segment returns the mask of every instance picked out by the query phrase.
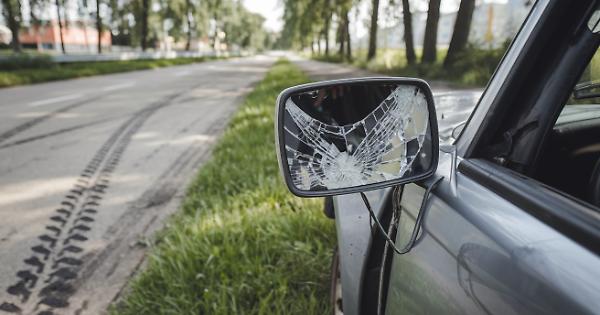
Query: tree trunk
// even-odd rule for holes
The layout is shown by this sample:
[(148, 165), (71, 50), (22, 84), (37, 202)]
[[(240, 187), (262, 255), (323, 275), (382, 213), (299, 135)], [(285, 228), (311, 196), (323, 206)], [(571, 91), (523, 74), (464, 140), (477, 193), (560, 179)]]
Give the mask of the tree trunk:
[(329, 54), (329, 32), (330, 28), (331, 14), (329, 14), (325, 22), (324, 30), (325, 48), (325, 55), (328, 56)]
[(377, 40), (378, 16), (379, 0), (372, 0), (372, 9), (370, 29), (369, 38), (369, 45), (368, 49), (367, 60), (371, 60), (375, 57), (376, 53), (377, 44), (376, 42)]
[(321, 46), (321, 38), (319, 34), (317, 37), (317, 50), (319, 55), (321, 55), (322, 51)]
[(338, 54), (342, 59), (344, 58), (345, 48), (345, 39), (346, 39), (344, 27), (346, 25), (340, 19), (338, 26), (338, 32), (337, 36), (339, 43), (339, 47)]
[(63, 54), (67, 54), (66, 53), (64, 42), (63, 29), (61, 14), (61, 6), (59, 0), (55, 0), (55, 3), (57, 11), (57, 18), (59, 29), (60, 40), (61, 48)]
[(345, 10), (344, 19), (344, 26), (346, 41), (346, 58), (348, 61), (352, 61), (351, 42), (349, 28), (349, 23), (348, 10)]
[(187, 36), (185, 48), (186, 51), (189, 51), (191, 47), (192, 31), (192, 20), (191, 22), (192, 8), (191, 2), (190, 0), (186, 0), (186, 8), (187, 26), (188, 28), (187, 32)]
[(2, 3), (7, 14), (8, 23), (11, 33), (12, 37), (11, 44), (13, 51), (17, 53), (21, 51), (21, 46), (19, 37), (20, 21), (17, 14), (16, 9), (11, 1), (12, 0), (2, 0)]
[(147, 47), (148, 27), (148, 16), (149, 4), (149, 0), (142, 0), (142, 7), (141, 36), (141, 45), (142, 51), (146, 51)]
[(403, 8), (403, 16), (404, 32), (405, 50), (407, 62), (410, 65), (414, 65), (416, 61), (416, 56), (414, 48), (413, 34), (412, 27), (412, 15), (410, 9), (409, 0), (402, 0)]
[(437, 37), (438, 25), (440, 13), (440, 0), (430, 0), (424, 38), (423, 47), (423, 54), (421, 60), (423, 64), (427, 63), (431, 64), (436, 62), (437, 56)]
[(466, 48), (471, 25), (473, 12), (475, 7), (475, 0), (462, 0), (459, 7), (453, 33), (445, 60), (444, 61), (444, 67), (451, 67), (456, 60), (459, 53)]
[(102, 54), (102, 45), (101, 41), (102, 37), (102, 22), (100, 14), (100, 4), (101, 0), (96, 0), (96, 26), (98, 35), (97, 50), (98, 54)]

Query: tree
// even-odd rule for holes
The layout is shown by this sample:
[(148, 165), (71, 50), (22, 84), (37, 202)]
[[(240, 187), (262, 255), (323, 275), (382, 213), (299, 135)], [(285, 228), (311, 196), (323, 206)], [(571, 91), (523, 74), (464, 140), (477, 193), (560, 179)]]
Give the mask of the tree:
[(64, 42), (63, 29), (61, 8), (62, 8), (61, 4), (59, 0), (55, 0), (55, 4), (57, 12), (57, 20), (59, 28), (59, 32), (61, 48), (63, 54), (67, 54), (66, 53)]
[(338, 54), (343, 60), (344, 56), (346, 40), (347, 36), (346, 35), (346, 31), (345, 27), (346, 27), (345, 23), (343, 19), (338, 19), (337, 39), (339, 46)]
[[(204, 16), (206, 9), (205, 5), (206, 1), (188, 0), (160, 0), (159, 2), (161, 7), (160, 14), (160, 19), (163, 21), (169, 21), (168, 26), (169, 24), (168, 34), (176, 40), (179, 40), (185, 38), (185, 50), (188, 51), (191, 49), (191, 44), (192, 40), (196, 34), (200, 33), (203, 28), (200, 22), (207, 19)], [(203, 14), (198, 13), (203, 11)]]
[(370, 25), (369, 40), (369, 44), (367, 56), (367, 60), (371, 60), (375, 57), (376, 53), (377, 43), (376, 44), (377, 38), (378, 18), (379, 0), (372, 0), (372, 8)]
[(331, 5), (330, 0), (325, 0), (324, 3), (322, 17), (324, 21), (322, 33), (323, 33), (325, 42), (325, 55), (328, 56), (329, 54), (329, 35), (331, 23), (332, 16), (333, 14), (331, 10)]
[(435, 63), (437, 58), (437, 35), (438, 25), (440, 13), (440, 0), (430, 0), (429, 5), (424, 37), (423, 48), (423, 52), (421, 60), (422, 64), (429, 63)]
[(212, 44), (214, 48), (219, 40), (218, 38), (220, 30), (221, 23), (220, 19), (226, 9), (223, 6), (221, 0), (207, 0), (207, 10), (209, 15), (212, 19), (214, 23), (214, 29), (212, 29)]
[(89, 16), (89, 12), (87, 0), (82, 0), (77, 2), (78, 6), (78, 14), (81, 21), (82, 26), (84, 34), (86, 49), (90, 50), (89, 49), (89, 40), (87, 29), (87, 17)]
[(250, 48), (260, 50), (264, 47), (266, 37), (266, 33), (263, 28), (264, 18), (258, 14), (250, 12), (243, 6), (239, 3), (234, 3), (232, 2), (226, 15), (223, 15), (223, 30), (226, 34), (225, 41), (228, 45), (235, 45), (241, 48)]
[(351, 41), (349, 29), (349, 24), (348, 9), (345, 9), (342, 18), (344, 25), (345, 34), (346, 38), (346, 52), (345, 56), (346, 60), (351, 61), (352, 61), (352, 56)]
[(416, 61), (416, 56), (414, 48), (413, 34), (412, 27), (412, 15), (410, 9), (409, 0), (402, 0), (403, 12), (404, 35), (405, 47), (405, 52), (408, 65), (414, 65)]
[(2, 0), (3, 8), (3, 12), (5, 19), (8, 23), (11, 33), (12, 37), (11, 44), (13, 51), (17, 53), (21, 51), (21, 46), (19, 38), (19, 34), (21, 18), (20, 7), (20, 2), (13, 0)]
[(102, 33), (103, 29), (102, 28), (102, 21), (100, 13), (100, 10), (101, 0), (96, 0), (96, 19), (97, 37), (98, 35), (97, 42), (97, 51), (100, 55), (102, 52), (102, 44), (101, 46)]
[[(41, 13), (47, 11), (48, 0), (28, 0), (29, 12), (29, 24), (32, 29), (39, 35), (43, 22), (40, 17)], [(35, 46), (39, 49), (40, 47)]]
[(466, 48), (471, 25), (473, 12), (475, 7), (475, 0), (462, 0), (460, 4), (456, 19), (453, 34), (451, 39), (446, 57), (444, 61), (444, 67), (448, 68), (452, 66), (456, 60), (460, 52), (461, 52)]
[(320, 37), (321, 34), (326, 36), (326, 53), (329, 53), (329, 39), (328, 41), (329, 28), (328, 24), (332, 14), (330, 10), (329, 0), (284, 0), (284, 27), (282, 31), (281, 42), (282, 46), (287, 47), (295, 47), (303, 48), (308, 44), (313, 42), (316, 37)]
[(284, 8), (284, 26), (278, 41), (278, 46), (285, 47), (303, 48), (312, 43), (316, 40), (319, 47), (320, 41), (324, 38), (325, 46), (325, 54), (329, 55), (332, 44), (330, 37), (332, 27), (336, 29), (335, 34), (335, 39), (339, 46), (339, 52), (340, 56), (345, 57), (351, 56), (351, 46), (348, 47), (349, 37), (349, 23), (346, 17), (358, 0), (283, 0)]
[(192, 6), (191, 0), (186, 0), (186, 14), (187, 32), (185, 50), (189, 51), (191, 46), (192, 34), (193, 31), (192, 26), (192, 21), (194, 6)]
[(142, 0), (141, 11), (141, 35), (140, 40), (142, 51), (146, 51), (148, 42), (148, 23), (149, 9), (150, 3), (149, 5), (149, 0)]

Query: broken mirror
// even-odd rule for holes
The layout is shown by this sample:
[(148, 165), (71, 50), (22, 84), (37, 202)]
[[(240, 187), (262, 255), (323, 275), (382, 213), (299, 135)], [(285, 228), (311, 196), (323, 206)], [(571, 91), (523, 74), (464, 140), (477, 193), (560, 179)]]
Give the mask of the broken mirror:
[(437, 127), (431, 91), (425, 81), (410, 79), (383, 79), (369, 78), (316, 83), (292, 88), (283, 91), (278, 100), (278, 114), (277, 125), (279, 158), (281, 167), (290, 190), (300, 196), (319, 196), (354, 192), (394, 185), (425, 178), (434, 171), (437, 160)]

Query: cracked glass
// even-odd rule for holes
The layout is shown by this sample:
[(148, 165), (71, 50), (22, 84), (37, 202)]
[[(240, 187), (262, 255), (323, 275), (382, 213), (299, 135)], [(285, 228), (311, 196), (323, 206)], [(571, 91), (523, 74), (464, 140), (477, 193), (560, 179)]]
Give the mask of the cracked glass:
[(335, 189), (356, 187), (400, 179), (421, 174), (431, 167), (431, 142), (428, 105), (426, 95), (417, 86), (379, 83), (365, 84), (341, 84), (291, 95), (284, 103), (284, 150), (291, 182), (297, 189), (305, 191), (323, 191)]

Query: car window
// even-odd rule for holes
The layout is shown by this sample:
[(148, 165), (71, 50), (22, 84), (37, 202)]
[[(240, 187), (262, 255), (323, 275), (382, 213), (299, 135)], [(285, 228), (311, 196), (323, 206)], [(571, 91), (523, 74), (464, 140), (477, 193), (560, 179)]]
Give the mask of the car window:
[(596, 51), (571, 93), (557, 120), (551, 133), (548, 137), (537, 168), (535, 177), (542, 182), (563, 192), (592, 204), (600, 206), (599, 192), (596, 186), (600, 181), (598, 177), (600, 173), (600, 53)]
[(600, 52), (597, 50), (584, 71), (571, 93), (571, 95), (565, 105), (555, 124), (555, 130), (559, 130), (564, 129), (564, 126), (581, 124), (586, 121), (590, 124), (589, 120), (600, 119)]
[(572, 93), (566, 105), (595, 104), (600, 104), (600, 52), (597, 50), (585, 69), (578, 82), (573, 89)]
[[(438, 113), (439, 134), (441, 143), (452, 143), (458, 139), (470, 117), (484, 93), (486, 83), (492, 78), (493, 74), (520, 28), (537, 1), (533, 0), (512, 1), (506, 6), (500, 6), (494, 12), (494, 4), (478, 5), (479, 10), (484, 10), (485, 14), (474, 14), (474, 18), (481, 19), (473, 23), (483, 23), (486, 27), (472, 29), (468, 52), (464, 55), (469, 57), (461, 61), (461, 66), (469, 69), (459, 80), (464, 87), (452, 86), (445, 86), (439, 82), (431, 82)], [(495, 14), (502, 14), (507, 19), (488, 19)], [(489, 35), (481, 35), (490, 33), (503, 34), (496, 39)], [(490, 40), (496, 44), (485, 43)], [(480, 36), (487, 40), (476, 39)], [(498, 41), (500, 37), (503, 41)]]

